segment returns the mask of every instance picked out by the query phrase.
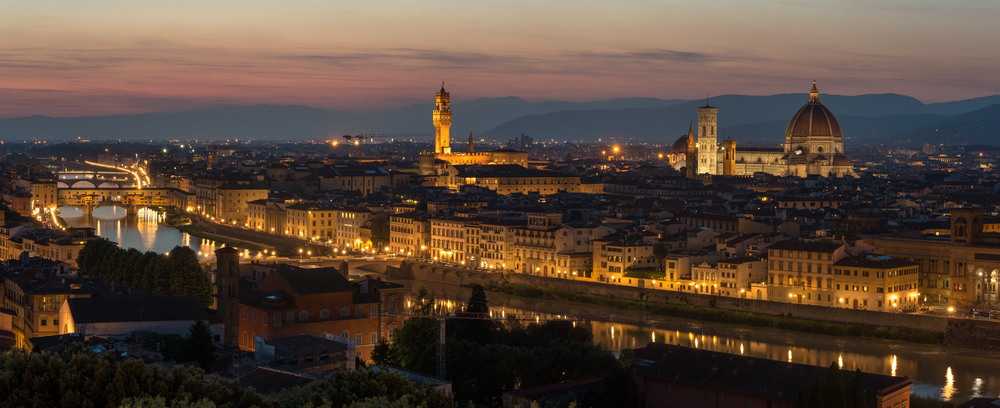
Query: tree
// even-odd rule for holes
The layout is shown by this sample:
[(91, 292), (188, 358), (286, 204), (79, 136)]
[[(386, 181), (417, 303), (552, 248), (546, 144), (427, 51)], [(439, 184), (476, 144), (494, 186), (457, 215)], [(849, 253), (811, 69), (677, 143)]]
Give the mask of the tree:
[(383, 367), (389, 364), (398, 364), (392, 353), (392, 347), (384, 337), (379, 339), (373, 348), (371, 355), (372, 360), (376, 366)]
[(186, 340), (185, 350), (188, 358), (193, 361), (197, 362), (203, 369), (207, 369), (216, 358), (215, 353), (216, 348), (212, 340), (212, 334), (207, 323), (199, 319), (197, 322), (190, 327), (188, 336)]
[(375, 248), (384, 248), (384, 246), (388, 244), (390, 237), (389, 221), (388, 217), (376, 217), (371, 220), (371, 239), (372, 243)]
[(212, 284), (207, 272), (203, 270), (194, 251), (187, 247), (176, 246), (169, 254), (171, 262), (171, 269), (170, 284), (172, 293), (176, 295), (191, 296), (195, 298), (206, 308), (213, 306), (212, 291)]
[(808, 408), (809, 406), (808, 402), (808, 398), (805, 391), (800, 387), (798, 392), (794, 406), (796, 408)]
[(846, 408), (846, 402), (843, 383), (838, 363), (834, 360), (831, 364), (827, 372), (826, 379), (823, 388), (824, 408)]
[(174, 295), (172, 287), (173, 262), (168, 255), (163, 255), (155, 264), (153, 293), (164, 296)]
[[(480, 343), (485, 343), (491, 340), (493, 324), (491, 320), (485, 319), (480, 320), (459, 320), (455, 322), (455, 337), (464, 339)], [(489, 307), (484, 287), (477, 284), (472, 287), (472, 293), (466, 307), (465, 312), (471, 314), (478, 316), (489, 316)]]
[(451, 396), (435, 389), (433, 384), (428, 383), (419, 388), (398, 373), (393, 373), (368, 367), (363, 367), (354, 371), (338, 370), (328, 377), (325, 385), (324, 402), (332, 407), (354, 406), (353, 404), (373, 398), (383, 398), (388, 401), (396, 401), (406, 398), (410, 399), (410, 404), (404, 406), (420, 406), (425, 403), (427, 408), (444, 408), (453, 406), (453, 401)]
[(813, 384), (810, 390), (808, 401), (808, 406), (814, 408), (823, 408), (825, 405), (825, 401), (823, 398), (823, 387), (818, 372)]
[[(428, 374), (435, 373), (434, 346), (439, 340), (439, 324), (435, 319), (423, 318), (408, 318), (394, 336), (391, 353), (398, 358), (398, 363), (404, 368), (415, 370)], [(432, 315), (434, 311), (434, 299), (430, 296), (425, 288), (421, 288), (412, 302), (409, 313), (417, 315)], [(431, 353), (429, 361), (425, 355), (429, 352)]]
[[(112, 352), (101, 357), (81, 345), (73, 345), (62, 354), (48, 353), (26, 353), (17, 349), (0, 355), (0, 397), (0, 406), (23, 407), (116, 407), (120, 405), (142, 407), (206, 407), (230, 408), (255, 406), (261, 408), (280, 408), (276, 402), (250, 389), (242, 388), (237, 381), (215, 378), (206, 382), (203, 370), (178, 366), (169, 371), (145, 364), (142, 360), (130, 358), (118, 362)], [(155, 397), (163, 398), (162, 403), (148, 399)]]
[(857, 369), (847, 391), (847, 408), (867, 408), (863, 379), (861, 370)]

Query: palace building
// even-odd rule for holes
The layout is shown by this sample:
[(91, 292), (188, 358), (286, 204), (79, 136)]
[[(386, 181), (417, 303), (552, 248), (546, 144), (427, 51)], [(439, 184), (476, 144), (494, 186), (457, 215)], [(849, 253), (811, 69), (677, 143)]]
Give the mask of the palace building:
[(829, 109), (821, 104), (815, 80), (807, 103), (794, 114), (786, 129), (783, 148), (757, 148), (737, 147), (735, 140), (723, 140), (721, 147), (717, 141), (718, 108), (707, 105), (698, 109), (698, 138), (690, 127), (688, 134), (678, 139), (671, 148), (671, 163), (678, 169), (685, 167), (690, 178), (705, 175), (752, 175), (756, 173), (766, 173), (775, 175), (804, 177), (814, 175), (833, 177), (857, 176), (852, 163), (844, 154), (843, 133), (838, 121)]
[(421, 175), (428, 176), (436, 175), (441, 171), (447, 169), (449, 165), (498, 164), (514, 164), (527, 167), (527, 153), (506, 149), (484, 152), (475, 152), (471, 133), (466, 152), (452, 152), (450, 144), (450, 129), (452, 122), (452, 112), (450, 108), (450, 97), (443, 84), (440, 90), (436, 95), (435, 108), (432, 114), (435, 131), (435, 147), (433, 152), (421, 153), (419, 159), (419, 171)]

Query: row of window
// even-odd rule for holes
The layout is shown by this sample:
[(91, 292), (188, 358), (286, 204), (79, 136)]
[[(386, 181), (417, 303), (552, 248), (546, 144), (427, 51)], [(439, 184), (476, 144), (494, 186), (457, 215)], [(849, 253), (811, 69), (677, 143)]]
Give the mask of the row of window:
[[(258, 322), (258, 309), (250, 309), (244, 305), (243, 310), (243, 320), (249, 320), (253, 322)], [(281, 312), (275, 312), (273, 315), (273, 324), (276, 326), (282, 325)], [(304, 321), (309, 319), (309, 312), (304, 310), (298, 311), (298, 320)], [(286, 324), (293, 324), (295, 313), (289, 310), (286, 314)], [(369, 317), (378, 316), (378, 310), (377, 305), (370, 305)], [(356, 310), (355, 317), (361, 318), (365, 317), (362, 306), (356, 306)], [(340, 317), (350, 317), (350, 309), (344, 306), (340, 311)], [(322, 309), (319, 313), (319, 318), (324, 319), (329, 318), (330, 314), (328, 309)], [(268, 320), (267, 312), (262, 312), (262, 322), (267, 326)]]

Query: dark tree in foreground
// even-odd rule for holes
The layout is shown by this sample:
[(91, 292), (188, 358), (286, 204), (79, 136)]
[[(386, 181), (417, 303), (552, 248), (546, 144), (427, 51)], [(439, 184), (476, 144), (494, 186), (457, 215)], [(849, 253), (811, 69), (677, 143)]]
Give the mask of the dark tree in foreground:
[(212, 340), (212, 335), (209, 327), (206, 322), (199, 320), (190, 327), (188, 336), (186, 340), (186, 353), (189, 359), (196, 362), (203, 368), (207, 369), (216, 358), (215, 353), (216, 348)]
[(858, 369), (857, 369), (849, 387), (847, 393), (847, 408), (867, 408), (865, 396), (864, 384), (862, 378), (862, 372)]
[(831, 363), (826, 375), (826, 380), (823, 388), (824, 408), (846, 408), (846, 402), (843, 383), (838, 363), (835, 361)]

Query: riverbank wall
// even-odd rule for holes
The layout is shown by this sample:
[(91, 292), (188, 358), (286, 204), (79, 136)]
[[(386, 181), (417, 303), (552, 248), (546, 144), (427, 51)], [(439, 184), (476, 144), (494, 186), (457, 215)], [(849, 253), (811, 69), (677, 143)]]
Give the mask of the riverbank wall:
[(386, 275), (390, 277), (456, 285), (469, 285), (498, 286), (509, 283), (628, 300), (660, 302), (668, 304), (718, 308), (734, 311), (776, 316), (786, 316), (824, 322), (893, 328), (910, 331), (944, 333), (946, 345), (993, 350), (1000, 350), (1000, 322), (950, 318), (942, 316), (892, 313), (862, 310), (846, 309), (751, 299), (744, 299), (615, 285), (512, 273), (492, 272), (483, 272), (441, 265), (416, 262), (405, 262), (398, 267), (386, 267)]
[(312, 255), (319, 256), (328, 256), (331, 252), (331, 248), (327, 246), (291, 237), (274, 235), (262, 232), (233, 227), (207, 221), (191, 214), (190, 217), (194, 226), (210, 234), (242, 241), (273, 247), (285, 252), (285, 255), (297, 255), (294, 253), (296, 248), (308, 250), (312, 250)]

